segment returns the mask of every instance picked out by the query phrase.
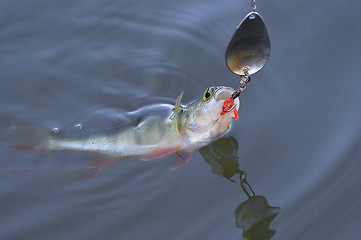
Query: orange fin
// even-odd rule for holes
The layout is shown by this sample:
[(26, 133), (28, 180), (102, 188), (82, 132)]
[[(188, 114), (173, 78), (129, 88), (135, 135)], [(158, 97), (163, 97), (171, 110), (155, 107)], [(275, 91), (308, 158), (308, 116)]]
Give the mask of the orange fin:
[(172, 166), (171, 170), (175, 170), (185, 165), (191, 158), (193, 154), (193, 152), (180, 151), (178, 152), (177, 152), (173, 161), (173, 168)]
[(49, 149), (45, 148), (37, 147), (31, 144), (16, 144), (18, 145), (13, 145), (9, 147), (12, 150), (20, 152), (40, 152), (49, 151)]
[(17, 144), (10, 146), (10, 149), (17, 151), (46, 151), (50, 150), (48, 147), (48, 143), (51, 138), (52, 138), (50, 134), (48, 132), (41, 128), (29, 122), (25, 121), (20, 121), (16, 126)]
[(79, 175), (78, 180), (83, 181), (81, 180), (86, 180), (96, 176), (105, 168), (113, 164), (123, 158), (122, 156), (109, 156), (101, 154), (98, 154), (94, 153), (94, 156), (89, 166), (86, 167)]
[(148, 161), (160, 158), (175, 152), (179, 150), (179, 146), (178, 148), (159, 148), (152, 151), (148, 154), (142, 156), (142, 160), (144, 161)]

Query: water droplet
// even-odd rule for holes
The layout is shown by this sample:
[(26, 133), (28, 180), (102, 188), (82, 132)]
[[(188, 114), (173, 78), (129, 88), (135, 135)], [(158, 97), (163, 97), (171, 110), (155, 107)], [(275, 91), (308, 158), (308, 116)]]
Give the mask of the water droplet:
[(84, 127), (79, 123), (75, 125), (76, 128), (80, 130)]
[(58, 128), (54, 128), (52, 129), (54, 133), (59, 133), (60, 132)]

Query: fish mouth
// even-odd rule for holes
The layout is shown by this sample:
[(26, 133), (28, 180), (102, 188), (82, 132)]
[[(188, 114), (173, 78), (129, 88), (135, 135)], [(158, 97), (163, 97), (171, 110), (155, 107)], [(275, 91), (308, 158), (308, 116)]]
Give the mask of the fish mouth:
[[(218, 101), (224, 101), (230, 97), (232, 96), (235, 91), (233, 88), (224, 86), (219, 86), (221, 87), (215, 87), (215, 100)], [(239, 108), (240, 104), (240, 102), (238, 98), (236, 98), (235, 100), (234, 98), (234, 103), (232, 107), (224, 112), (226, 113), (230, 112), (235, 109), (236, 109), (236, 112)], [(235, 117), (236, 119), (239, 117), (236, 117), (237, 113), (236, 113), (235, 112)]]
[(230, 97), (232, 96), (232, 95), (235, 91), (234, 89), (230, 87), (221, 86), (219, 87), (215, 87), (215, 98), (217, 101), (221, 100), (225, 100)]

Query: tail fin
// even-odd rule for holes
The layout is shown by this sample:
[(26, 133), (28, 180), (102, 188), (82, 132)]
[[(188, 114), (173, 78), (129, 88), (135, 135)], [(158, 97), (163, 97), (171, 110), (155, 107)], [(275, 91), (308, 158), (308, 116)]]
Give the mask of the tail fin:
[(51, 150), (50, 145), (53, 138), (48, 132), (33, 124), (28, 122), (21, 122), (16, 125), (17, 144), (10, 147), (12, 149), (18, 151), (46, 151)]

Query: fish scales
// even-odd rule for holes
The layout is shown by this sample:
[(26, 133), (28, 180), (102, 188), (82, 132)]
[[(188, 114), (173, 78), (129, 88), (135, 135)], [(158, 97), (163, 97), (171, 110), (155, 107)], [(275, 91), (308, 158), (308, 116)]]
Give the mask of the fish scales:
[(131, 113), (130, 116), (135, 116), (135, 121), (129, 121), (129, 125), (121, 126), (119, 130), (110, 134), (96, 135), (80, 139), (65, 139), (54, 136), (41, 129), (30, 124), (26, 124), (18, 128), (21, 143), (12, 147), (19, 151), (69, 150), (93, 151), (121, 157), (136, 155), (142, 155), (149, 159), (153, 159), (164, 156), (173, 152), (180, 151), (190, 158), (191, 152), (217, 139), (226, 133), (230, 129), (231, 121), (239, 107), (239, 99), (234, 99), (235, 107), (225, 114), (221, 114), (224, 101), (231, 96), (234, 91), (231, 87), (219, 86), (217, 87), (210, 87), (205, 90), (201, 98), (184, 106), (180, 105), (182, 94), (176, 99), (175, 106), (167, 104), (163, 104), (148, 106)]

